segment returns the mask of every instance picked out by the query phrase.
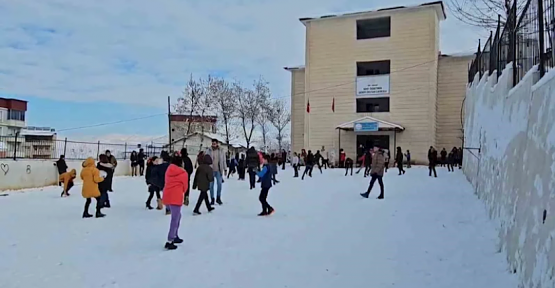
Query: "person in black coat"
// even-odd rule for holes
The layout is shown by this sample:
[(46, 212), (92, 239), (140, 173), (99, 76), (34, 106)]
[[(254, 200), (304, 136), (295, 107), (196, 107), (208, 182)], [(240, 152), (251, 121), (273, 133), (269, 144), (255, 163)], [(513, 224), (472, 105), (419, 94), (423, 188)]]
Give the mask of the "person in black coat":
[(403, 168), (403, 153), (401, 147), (397, 147), (397, 151), (395, 157), (395, 161), (399, 170), (399, 175), (405, 174), (405, 170)]
[(238, 172), (239, 180), (245, 180), (245, 176), (246, 162), (245, 155), (243, 154), (241, 154), (240, 158), (238, 161)]
[(260, 161), (258, 153), (255, 149), (255, 148), (251, 146), (248, 150), (247, 153), (247, 164), (249, 176), (250, 188), (251, 190), (255, 188), (256, 180), (256, 170), (257, 172), (260, 166)]
[(143, 176), (145, 169), (145, 161), (147, 157), (144, 152), (144, 149), (141, 148), (139, 151), (138, 156), (137, 154), (139, 170), (140, 176)]
[(447, 164), (447, 152), (445, 148), (444, 147), (440, 153), (440, 157), (441, 161), (440, 166), (443, 167)]
[[(188, 152), (186, 148), (182, 148), (181, 151), (181, 156), (183, 163), (183, 167), (186, 172), (187, 172), (189, 179), (192, 179), (192, 175), (194, 170), (192, 162), (188, 156)], [(188, 206), (189, 202), (189, 195), (190, 191), (191, 181), (188, 181), (188, 187), (186, 192), (185, 193), (184, 202), (185, 206)]]
[(452, 151), (448, 154), (447, 161), (448, 172), (454, 172), (455, 157), (456, 157), (454, 152)]
[[(106, 181), (103, 181), (97, 184), (101, 194), (100, 199), (100, 208), (111, 208), (108, 192), (110, 188), (110, 183)], [(108, 175), (113, 171), (113, 166), (110, 162), (109, 164), (109, 159), (106, 154), (103, 154), (99, 155), (99, 161), (96, 168), (101, 171), (102, 171)]]
[(312, 172), (315, 160), (315, 157), (313, 153), (312, 155), (312, 151), (309, 150), (306, 159), (306, 166), (302, 176), (301, 179), (304, 180), (305, 175), (309, 174), (307, 175), (310, 177), (312, 177)]
[(131, 155), (130, 153), (131, 169), (132, 173), (132, 177), (138, 176), (138, 155), (136, 151), (132, 151)]
[[(65, 155), (60, 155), (60, 156), (59, 160), (56, 161), (54, 165), (57, 167), (59, 175), (61, 175), (67, 172), (68, 167), (65, 161)], [(61, 180), (60, 182), (59, 180), (59, 186), (63, 185), (62, 184)]]
[(346, 158), (344, 165), (345, 167), (345, 176), (349, 175), (348, 174), (349, 168), (351, 171), (351, 176), (353, 175), (353, 171), (354, 161), (350, 158)]
[(287, 152), (283, 148), (281, 155), (282, 166), (282, 170), (285, 170), (285, 168), (287, 161)]
[[(162, 151), (160, 155), (163, 161), (161, 164), (155, 165), (152, 168), (151, 177), (150, 179), (151, 185), (154, 185), (160, 189), (162, 192), (165, 186), (165, 175), (168, 168), (170, 164), (171, 157), (167, 151)], [(169, 207), (166, 207), (166, 214), (169, 215), (170, 213)]]
[[(157, 198), (157, 203), (160, 203), (161, 199), (161, 193), (160, 195), (161, 190), (158, 186), (154, 185), (152, 178), (153, 176), (152, 170), (158, 158), (154, 155), (152, 158), (147, 161), (145, 177), (146, 183), (148, 187), (149, 196), (146, 202), (146, 208), (150, 210), (152, 210), (151, 202), (154, 196), (155, 193)], [(162, 208), (159, 204), (157, 208), (159, 210)]]
[(437, 164), (438, 156), (437, 150), (432, 146), (430, 146), (430, 148), (428, 152), (429, 168), (429, 176), (431, 177), (433, 171), (434, 177), (438, 178), (437, 177), (437, 173), (435, 168)]

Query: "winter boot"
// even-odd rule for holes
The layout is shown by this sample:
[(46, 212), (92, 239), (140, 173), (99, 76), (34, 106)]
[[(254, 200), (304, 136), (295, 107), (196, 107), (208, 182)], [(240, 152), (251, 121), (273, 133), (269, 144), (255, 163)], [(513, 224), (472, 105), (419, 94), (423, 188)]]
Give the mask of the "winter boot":
[(211, 198), (211, 204), (212, 206), (215, 205), (215, 199), (213, 198)]
[(146, 205), (146, 209), (150, 210), (154, 209), (153, 208), (150, 203), (147, 202)]
[(368, 198), (369, 197), (369, 193), (367, 192), (365, 193), (361, 193), (360, 195), (365, 198)]
[(194, 212), (193, 210), (193, 216), (198, 216), (202, 214), (200, 212), (195, 210)]
[(376, 198), (379, 199), (384, 199), (384, 195), (382, 194), (381, 194)]
[(165, 215), (171, 215), (171, 210), (170, 212), (169, 208), (166, 208), (165, 213)]
[(185, 196), (184, 201), (184, 206), (188, 206), (189, 204), (189, 196)]
[(220, 197), (217, 197), (216, 203), (219, 205), (222, 205), (224, 203), (222, 202)]
[(170, 242), (166, 242), (165, 247), (163, 247), (167, 250), (176, 250), (178, 247), (174, 244)]
[(157, 208), (155, 209), (160, 210), (164, 209), (163, 208), (163, 203), (161, 199), (157, 199)]
[(110, 202), (108, 201), (106, 201), (103, 206), (103, 208), (111, 208)]
[(270, 216), (274, 214), (275, 213), (275, 209), (271, 208), (270, 207), (269, 213), (268, 211), (267, 216)]
[(83, 213), (82, 218), (90, 218), (93, 216), (86, 211), (84, 212)]
[(180, 244), (184, 242), (184, 240), (178, 237), (177, 237), (171, 242), (175, 244)]
[(102, 218), (106, 216), (106, 215), (101, 213), (100, 210), (97, 210), (95, 217), (96, 218)]
[(265, 212), (262, 212), (257, 215), (259, 216), (265, 216), (269, 215)]
[(208, 210), (209, 213), (213, 211), (214, 210), (216, 209), (214, 207), (210, 207)]

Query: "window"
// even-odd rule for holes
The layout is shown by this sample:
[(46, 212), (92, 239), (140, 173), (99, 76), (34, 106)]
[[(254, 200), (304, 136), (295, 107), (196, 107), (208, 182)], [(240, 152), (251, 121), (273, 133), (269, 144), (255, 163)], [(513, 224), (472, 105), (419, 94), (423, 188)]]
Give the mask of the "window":
[(25, 121), (25, 111), (13, 110), (8, 110), (8, 120), (14, 120), (21, 121)]
[(386, 37), (390, 37), (391, 31), (391, 17), (384, 17), (382, 18), (366, 19), (357, 21), (357, 40), (368, 39)]
[(390, 60), (383, 60), (383, 61), (361, 62), (357, 62), (357, 76), (366, 76), (379, 75), (390, 74)]
[(5, 119), (4, 118), (4, 111), (2, 110), (0, 110), (0, 124), (2, 121), (3, 123)]
[(390, 98), (388, 97), (381, 97), (377, 98), (360, 98), (356, 99), (357, 103), (357, 113), (363, 113), (386, 112), (390, 112)]

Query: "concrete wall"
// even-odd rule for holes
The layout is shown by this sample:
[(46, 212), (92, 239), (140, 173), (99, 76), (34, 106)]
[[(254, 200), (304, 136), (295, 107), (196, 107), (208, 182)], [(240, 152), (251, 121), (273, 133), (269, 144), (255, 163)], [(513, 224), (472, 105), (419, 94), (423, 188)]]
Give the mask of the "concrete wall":
[[(15, 161), (7, 159), (0, 159), (0, 191), (9, 190), (16, 190), (30, 188), (35, 188), (53, 185), (57, 185), (58, 179), (58, 172), (53, 160), (19, 160)], [(130, 160), (118, 160), (118, 165), (115, 172), (115, 176), (131, 176)], [(76, 169), (77, 173), (77, 177), (75, 182), (82, 182), (79, 176), (82, 166), (82, 160), (67, 160), (68, 170)]]
[(511, 89), (512, 68), (506, 68), (497, 84), (495, 77), (476, 79), (467, 91), (465, 110), (465, 146), (481, 148), (480, 152), (476, 150), (465, 150), (464, 155), (464, 172), (476, 189), (476, 195), (486, 203), (491, 217), (499, 221), (499, 250), (506, 254), (510, 271), (518, 274), (522, 287), (555, 287), (554, 271), (555, 267), (555, 240), (555, 150), (555, 70), (548, 73), (539, 82), (535, 83), (539, 77), (537, 72), (529, 72), (517, 86)]
[(306, 111), (305, 88), (305, 73), (304, 68), (291, 71), (291, 119), (291, 141), (292, 151), (299, 152), (305, 147), (304, 139), (305, 135), (305, 117)]

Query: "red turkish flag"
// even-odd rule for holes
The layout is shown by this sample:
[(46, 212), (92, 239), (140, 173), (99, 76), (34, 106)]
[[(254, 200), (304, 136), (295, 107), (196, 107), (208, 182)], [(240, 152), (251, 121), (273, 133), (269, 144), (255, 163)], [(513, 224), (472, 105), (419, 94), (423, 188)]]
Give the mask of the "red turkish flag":
[(308, 99), (307, 104), (307, 109), (306, 107), (307, 113), (310, 113), (310, 104)]

